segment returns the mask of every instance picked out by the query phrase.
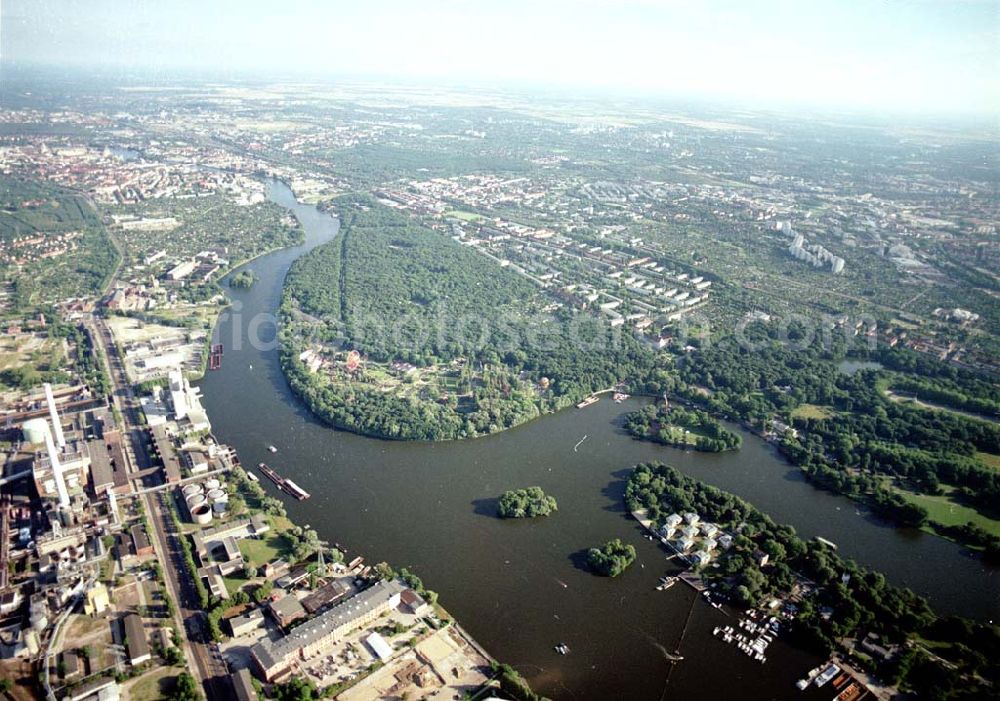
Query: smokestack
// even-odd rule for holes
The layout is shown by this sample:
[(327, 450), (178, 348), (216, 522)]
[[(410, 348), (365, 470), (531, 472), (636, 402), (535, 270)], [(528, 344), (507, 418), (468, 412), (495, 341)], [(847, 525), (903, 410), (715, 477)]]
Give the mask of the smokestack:
[(68, 508), (70, 504), (70, 500), (57, 450), (54, 444), (51, 432), (48, 432), (45, 437), (50, 464), (56, 484), (60, 507)]
[(64, 448), (66, 444), (60, 419), (57, 410), (50, 383), (44, 383), (44, 390), (50, 414), (50, 418), (53, 426), (56, 444), (60, 448)]

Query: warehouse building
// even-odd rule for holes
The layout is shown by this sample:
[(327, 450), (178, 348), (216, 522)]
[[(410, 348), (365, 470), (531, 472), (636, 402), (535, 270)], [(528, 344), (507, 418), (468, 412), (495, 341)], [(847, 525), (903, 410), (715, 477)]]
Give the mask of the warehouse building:
[(406, 586), (397, 580), (382, 581), (350, 598), (343, 601), (327, 611), (307, 621), (294, 629), (285, 637), (275, 642), (265, 640), (251, 648), (251, 657), (257, 671), (263, 679), (269, 682), (289, 672), (298, 661), (304, 661), (321, 654), (348, 633), (375, 620), (384, 613), (398, 606)]

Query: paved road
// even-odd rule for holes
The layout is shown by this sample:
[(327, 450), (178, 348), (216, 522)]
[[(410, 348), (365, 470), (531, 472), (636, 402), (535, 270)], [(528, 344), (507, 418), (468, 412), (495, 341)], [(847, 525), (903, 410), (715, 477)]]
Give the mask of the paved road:
[[(233, 693), (226, 666), (217, 648), (210, 640), (205, 613), (201, 608), (192, 578), (186, 567), (180, 538), (168, 508), (169, 490), (139, 495), (146, 512), (156, 556), (161, 564), (168, 593), (176, 605), (175, 622), (183, 632), (183, 647), (188, 670), (203, 687), (208, 699), (231, 698)], [(138, 402), (126, 377), (123, 363), (106, 322), (101, 317), (93, 317), (85, 322), (96, 346), (102, 350), (111, 382), (111, 399), (122, 420), (129, 474), (141, 472), (152, 464), (146, 445), (145, 429), (141, 426)], [(136, 490), (153, 485), (143, 483), (137, 478), (133, 486)]]

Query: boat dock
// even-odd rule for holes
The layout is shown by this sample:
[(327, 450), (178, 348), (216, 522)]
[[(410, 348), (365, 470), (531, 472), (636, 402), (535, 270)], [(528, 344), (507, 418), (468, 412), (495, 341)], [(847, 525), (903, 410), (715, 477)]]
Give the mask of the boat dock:
[(780, 628), (780, 624), (777, 618), (773, 616), (765, 618), (758, 616), (756, 610), (747, 610), (747, 618), (738, 619), (738, 627), (742, 630), (737, 630), (730, 626), (716, 627), (713, 631), (713, 635), (728, 644), (735, 644), (739, 650), (749, 657), (762, 664), (767, 662), (766, 651), (768, 647), (778, 635)]
[(689, 571), (685, 571), (678, 576), (681, 581), (693, 588), (697, 592), (701, 593), (706, 591), (706, 587), (700, 575), (694, 573)]
[(300, 500), (308, 499), (311, 495), (292, 481), (282, 477), (265, 463), (262, 462), (258, 464), (258, 469), (276, 485), (279, 489)]
[(660, 579), (660, 583), (656, 588), (657, 591), (664, 591), (670, 588), (678, 581), (679, 577), (673, 576), (665, 576)]

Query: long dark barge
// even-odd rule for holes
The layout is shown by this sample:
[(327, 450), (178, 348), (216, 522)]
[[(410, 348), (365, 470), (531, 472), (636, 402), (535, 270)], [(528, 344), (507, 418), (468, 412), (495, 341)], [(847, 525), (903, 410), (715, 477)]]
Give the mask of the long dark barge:
[(262, 462), (258, 464), (258, 469), (280, 489), (299, 500), (307, 500), (311, 495), (291, 480), (282, 477), (265, 463)]

